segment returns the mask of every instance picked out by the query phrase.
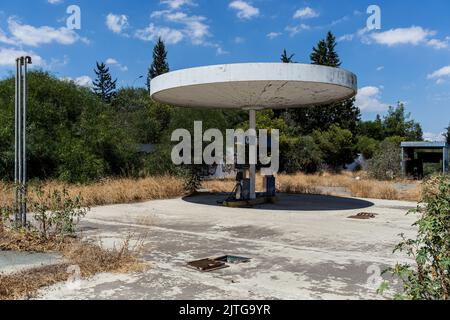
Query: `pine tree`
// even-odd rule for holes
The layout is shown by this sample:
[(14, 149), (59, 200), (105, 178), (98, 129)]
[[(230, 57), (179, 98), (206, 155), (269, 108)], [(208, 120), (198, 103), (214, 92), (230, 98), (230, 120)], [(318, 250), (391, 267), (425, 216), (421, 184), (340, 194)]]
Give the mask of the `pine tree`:
[[(339, 103), (326, 106), (302, 108), (291, 110), (288, 119), (296, 128), (297, 133), (307, 135), (318, 129), (326, 130), (334, 123), (343, 129), (347, 129), (356, 135), (361, 114), (359, 109), (354, 104), (356, 99), (350, 99)], [(332, 33), (328, 32), (326, 39), (321, 39), (313, 50), (310, 56), (312, 64), (318, 65), (322, 65), (336, 68), (341, 66), (341, 62), (338, 54), (336, 51), (336, 39)]]
[(294, 54), (288, 55), (286, 49), (284, 49), (282, 54), (281, 57), (281, 61), (284, 63), (294, 63), (293, 58), (296, 55)]
[(150, 92), (150, 81), (154, 78), (170, 71), (169, 65), (167, 61), (167, 54), (168, 54), (166, 50), (165, 45), (161, 38), (159, 38), (153, 50), (153, 61), (149, 69), (147, 79), (147, 87)]
[(328, 52), (327, 45), (325, 41), (326, 40), (320, 40), (317, 46), (313, 48), (313, 51), (310, 56), (311, 62), (312, 64), (321, 65), (328, 65), (327, 56)]
[(117, 79), (113, 81), (109, 69), (103, 62), (99, 64), (97, 61), (96, 65), (96, 69), (94, 71), (97, 77), (93, 84), (93, 89), (95, 93), (99, 96), (102, 101), (106, 103), (110, 103), (116, 95), (116, 87)]
[(329, 31), (327, 35), (326, 43), (327, 49), (327, 65), (333, 67), (339, 67), (341, 66), (341, 62), (339, 57), (335, 49), (337, 45), (335, 36)]

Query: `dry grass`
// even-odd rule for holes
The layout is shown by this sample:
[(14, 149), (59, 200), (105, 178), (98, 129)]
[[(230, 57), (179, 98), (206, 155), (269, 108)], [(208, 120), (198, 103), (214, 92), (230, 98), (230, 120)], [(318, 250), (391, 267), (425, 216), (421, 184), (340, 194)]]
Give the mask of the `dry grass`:
[[(44, 252), (59, 251), (65, 259), (65, 263), (56, 265), (42, 267), (13, 274), (3, 275), (0, 274), (0, 300), (28, 299), (34, 297), (40, 289), (62, 282), (67, 281), (71, 275), (68, 271), (69, 266), (78, 266), (82, 277), (87, 278), (99, 273), (108, 272), (116, 273), (142, 271), (145, 267), (139, 260), (140, 244), (130, 249), (130, 242), (131, 236), (127, 238), (120, 247), (109, 250), (104, 249), (101, 245), (90, 242), (82, 241), (75, 239), (68, 240), (63, 243), (51, 239), (44, 242), (30, 234), (26, 236), (21, 235), (16, 232), (8, 231), (3, 230), (0, 235), (0, 250), (6, 250)], [(6, 238), (10, 238), (8, 242)]]
[[(363, 198), (415, 201), (419, 201), (421, 197), (420, 182), (408, 182), (414, 184), (413, 188), (406, 190), (400, 190), (395, 187), (395, 183), (407, 182), (402, 180), (394, 181), (378, 181), (370, 178), (363, 172), (357, 175), (350, 173), (334, 174), (328, 173), (312, 175), (299, 174), (289, 175), (281, 174), (277, 176), (277, 188), (279, 192), (315, 194), (346, 195)], [(81, 194), (84, 206), (91, 207), (105, 205), (130, 203), (153, 200), (175, 198), (185, 195), (183, 179), (175, 177), (167, 176), (163, 177), (151, 177), (140, 179), (113, 179), (87, 185), (67, 185), (57, 182), (46, 182), (43, 187), (44, 191), (61, 189), (65, 187), (71, 197)], [(232, 179), (206, 180), (202, 186), (214, 192), (232, 192), (236, 182)], [(0, 207), (13, 204), (13, 192), (0, 192)], [(345, 188), (350, 194), (340, 194), (321, 190), (325, 188)], [(262, 179), (257, 179), (257, 189), (262, 190)], [(11, 187), (0, 182), (0, 191)], [(35, 198), (32, 187), (30, 187), (30, 197)]]
[(38, 290), (44, 287), (68, 280), (69, 276), (67, 272), (68, 264), (62, 264), (60, 265), (56, 265), (33, 269), (10, 275), (0, 275), (0, 300), (7, 300), (32, 299)]
[(0, 228), (0, 251), (30, 252), (55, 252), (63, 250), (64, 247), (75, 240), (67, 237), (63, 242), (55, 238), (47, 239), (38, 236), (38, 234), (36, 233), (25, 231), (13, 231), (7, 228)]
[[(151, 177), (140, 179), (111, 179), (87, 185), (78, 185), (74, 184), (70, 185), (54, 181), (47, 182), (42, 186), (45, 193), (51, 190), (61, 190), (66, 187), (70, 197), (81, 195), (83, 199), (83, 204), (88, 207), (115, 204), (120, 204), (162, 199), (176, 198), (184, 194), (184, 183), (181, 178), (165, 176), (159, 177)], [(5, 184), (0, 181), (0, 207), (7, 205), (11, 206), (13, 202), (13, 198), (12, 185)], [(29, 191), (30, 200), (36, 200), (36, 196), (31, 185)]]
[[(420, 183), (403, 180), (389, 181), (379, 181), (370, 178), (363, 172), (357, 174), (349, 173), (334, 174), (330, 173), (311, 175), (301, 174), (287, 175), (281, 174), (277, 176), (277, 191), (287, 193), (321, 194), (345, 196), (349, 194), (340, 194), (339, 191), (333, 192), (323, 190), (323, 188), (345, 188), (352, 197), (394, 200), (419, 201), (421, 197), (421, 187)], [(204, 182), (204, 187), (214, 192), (229, 192), (234, 188), (235, 181), (231, 179), (215, 180)], [(412, 184), (412, 188), (405, 190), (399, 190), (394, 184), (401, 183)], [(257, 189), (262, 191), (262, 180), (258, 179)]]

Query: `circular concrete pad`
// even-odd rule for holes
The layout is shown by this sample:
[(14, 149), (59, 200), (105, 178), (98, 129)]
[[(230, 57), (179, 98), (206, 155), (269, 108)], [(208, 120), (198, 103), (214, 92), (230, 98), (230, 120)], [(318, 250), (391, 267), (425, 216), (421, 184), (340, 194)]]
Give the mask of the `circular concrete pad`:
[(350, 98), (357, 94), (357, 77), (352, 73), (342, 69), (315, 65), (274, 63), (247, 63), (209, 66), (180, 70), (161, 75), (151, 81), (151, 95), (153, 99), (159, 102), (182, 107), (235, 109), (294, 108), (332, 103)]
[[(278, 201), (272, 204), (263, 204), (245, 208), (246, 210), (250, 209), (255, 210), (288, 211), (308, 212), (306, 211), (338, 211), (355, 210), (369, 208), (374, 206), (375, 204), (369, 201), (360, 199), (323, 195), (297, 194), (289, 194), (281, 193), (277, 195)], [(223, 207), (225, 211), (227, 209), (221, 204), (230, 194), (218, 193), (214, 194), (206, 193), (204, 194), (196, 194), (198, 195), (184, 197), (183, 201), (194, 204), (202, 205)]]

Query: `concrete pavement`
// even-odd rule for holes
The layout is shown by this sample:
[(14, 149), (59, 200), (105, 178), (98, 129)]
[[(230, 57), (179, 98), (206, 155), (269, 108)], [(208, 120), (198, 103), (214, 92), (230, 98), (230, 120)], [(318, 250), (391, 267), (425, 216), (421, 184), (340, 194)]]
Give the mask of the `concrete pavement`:
[[(94, 207), (82, 224), (83, 235), (94, 238), (100, 238), (105, 246), (117, 246), (129, 233), (144, 240), (142, 258), (149, 263), (148, 271), (132, 274), (100, 274), (91, 279), (83, 280), (79, 289), (60, 284), (42, 291), (40, 295), (41, 299), (381, 299), (375, 292), (381, 280), (380, 271), (398, 261), (406, 261), (405, 257), (392, 254), (393, 248), (399, 241), (398, 233), (415, 236), (415, 231), (411, 226), (415, 219), (413, 215), (405, 216), (407, 211), (415, 207), (415, 203), (396, 201), (351, 199), (324, 196), (290, 195), (280, 195), (280, 203), (251, 208), (225, 208), (217, 205), (217, 200), (223, 200), (224, 195), (202, 195), (191, 198), (155, 201), (136, 204)], [(207, 257), (217, 257), (225, 254), (240, 255), (253, 259), (249, 264), (236, 265), (210, 273), (201, 273), (186, 267), (186, 262)], [(376, 213), (376, 219), (366, 220), (347, 219), (353, 215), (362, 212)]]

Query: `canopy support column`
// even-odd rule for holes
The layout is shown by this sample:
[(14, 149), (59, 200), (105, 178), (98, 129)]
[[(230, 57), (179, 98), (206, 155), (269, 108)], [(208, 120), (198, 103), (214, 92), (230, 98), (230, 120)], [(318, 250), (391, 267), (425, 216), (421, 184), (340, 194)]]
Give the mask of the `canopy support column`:
[(257, 152), (257, 147), (258, 141), (256, 131), (256, 110), (252, 109), (253, 110), (249, 110), (249, 155), (250, 171), (249, 175), (250, 183), (250, 199), (252, 200), (256, 199), (256, 174)]

